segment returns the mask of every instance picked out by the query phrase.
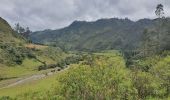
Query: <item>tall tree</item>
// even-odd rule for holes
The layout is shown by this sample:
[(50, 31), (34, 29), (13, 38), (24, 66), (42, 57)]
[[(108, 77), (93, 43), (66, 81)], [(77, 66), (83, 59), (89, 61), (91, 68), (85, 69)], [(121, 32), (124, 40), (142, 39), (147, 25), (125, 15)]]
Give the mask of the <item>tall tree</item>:
[(164, 16), (164, 8), (162, 7), (165, 7), (161, 4), (158, 4), (156, 8), (155, 14), (159, 17), (157, 18), (163, 18)]
[(16, 24), (15, 25), (14, 29), (17, 33), (21, 33), (20, 34), (25, 32), (25, 29), (18, 23)]
[(16, 24), (15, 25), (14, 30), (18, 33), (26, 38), (28, 38), (28, 36), (29, 36), (31, 32), (29, 28), (30, 27), (23, 28), (25, 27), (23, 27), (18, 23)]
[(143, 40), (142, 45), (142, 47), (140, 52), (141, 52), (143, 57), (145, 57), (147, 55), (148, 51), (148, 45), (149, 41), (148, 43), (149, 39), (149, 36), (148, 31), (149, 30), (145, 29), (142, 36), (142, 42)]
[(26, 27), (26, 29), (24, 30), (26, 30), (23, 34), (24, 37), (28, 38), (28, 36), (29, 36), (31, 32), (29, 28), (30, 27)]
[(157, 15), (159, 19), (158, 18), (157, 32), (158, 33), (157, 38), (157, 48), (158, 52), (161, 51), (161, 39), (160, 39), (162, 32), (162, 27), (164, 15), (164, 6), (162, 4), (158, 4), (156, 8), (155, 14)]
[(157, 53), (158, 44), (156, 39), (155, 41), (154, 37), (153, 39), (154, 34), (158, 34), (157, 33), (153, 31), (149, 31), (148, 29), (145, 29), (142, 36), (142, 44), (140, 45), (142, 45), (140, 49), (140, 56), (145, 57), (152, 55), (156, 53)]
[(20, 29), (20, 24), (18, 23), (16, 24), (15, 25), (14, 29), (18, 34)]

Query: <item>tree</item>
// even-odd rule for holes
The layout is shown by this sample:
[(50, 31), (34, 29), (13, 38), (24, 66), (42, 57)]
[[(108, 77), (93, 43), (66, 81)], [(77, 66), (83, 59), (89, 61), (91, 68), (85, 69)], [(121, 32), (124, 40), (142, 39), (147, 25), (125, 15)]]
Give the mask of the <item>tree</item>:
[(164, 16), (163, 17), (164, 13), (164, 8), (162, 7), (165, 7), (161, 4), (158, 4), (156, 8), (155, 14), (159, 17), (157, 18), (163, 18)]
[(139, 71), (136, 72), (134, 72), (132, 77), (133, 81), (131, 82), (133, 82), (133, 86), (137, 89), (138, 97), (142, 99), (143, 100), (144, 100), (149, 97), (157, 97), (161, 95), (163, 90), (165, 89), (161, 87), (161, 80), (160, 82), (159, 78), (156, 77), (150, 73)]
[(16, 23), (14, 29), (17, 33), (21, 33), (20, 34), (25, 32), (25, 29), (21, 26), (20, 25), (18, 22), (17, 25)]
[(19, 28), (19, 33), (21, 33), (21, 34), (25, 32), (25, 29), (22, 27)]
[(30, 31), (29, 27), (26, 27), (26, 32), (30, 32)]
[(155, 76), (159, 78), (160, 78), (162, 86), (163, 89), (164, 87), (166, 91), (165, 92), (166, 96), (169, 96), (170, 94), (170, 63), (169, 65), (170, 61), (170, 56), (168, 56), (164, 58), (160, 58), (161, 60), (157, 62), (157, 64), (155, 66), (151, 68), (150, 73)]
[(158, 42), (159, 44), (160, 42), (159, 41), (161, 40), (156, 39), (155, 40), (153, 36), (158, 33), (154, 31), (150, 31), (147, 29), (145, 29), (142, 35), (142, 41), (140, 51), (140, 56), (145, 57), (153, 55), (157, 53), (158, 51), (158, 49), (157, 49), (159, 46)]
[(17, 25), (16, 23), (14, 29), (18, 34), (19, 32), (20, 26), (18, 22)]
[(149, 41), (150, 39), (148, 38), (150, 38), (148, 32), (148, 31), (149, 30), (145, 29), (142, 36), (142, 42), (143, 40), (142, 45), (141, 52), (143, 57), (146, 57), (144, 56), (148, 55), (148, 47)]
[(162, 18), (164, 18), (164, 8), (162, 7), (165, 7), (161, 4), (158, 4), (156, 8), (155, 14), (157, 15), (159, 19), (158, 18), (157, 32), (158, 33), (157, 36), (157, 49), (159, 53), (161, 50), (161, 41), (160, 37), (162, 32), (162, 28), (163, 22)]
[(14, 28), (15, 32), (16, 32), (20, 34), (26, 38), (28, 38), (28, 37), (31, 32), (29, 28), (30, 27), (23, 28), (25, 27), (23, 27), (18, 23), (14, 25), (16, 26)]
[(28, 36), (29, 36), (31, 32), (29, 28), (30, 27), (26, 27), (25, 32), (23, 34), (24, 37), (28, 38)]

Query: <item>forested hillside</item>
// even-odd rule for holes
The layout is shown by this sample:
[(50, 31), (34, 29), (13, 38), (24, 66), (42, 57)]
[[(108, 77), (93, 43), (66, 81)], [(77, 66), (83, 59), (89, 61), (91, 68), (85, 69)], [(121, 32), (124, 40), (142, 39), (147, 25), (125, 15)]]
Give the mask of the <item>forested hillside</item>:
[[(102, 19), (95, 22), (76, 21), (74, 22), (69, 26), (65, 28), (58, 30), (48, 30), (35, 32), (30, 35), (30, 38), (33, 42), (38, 43), (51, 45), (61, 47), (62, 49), (71, 50), (92, 51), (109, 49), (126, 50), (133, 50), (141, 47), (141, 43), (147, 42), (152, 44), (149, 45), (155, 45), (157, 44), (153, 44), (158, 42), (156, 39), (157, 34), (159, 33), (161, 37), (160, 36), (161, 41), (160, 42), (162, 47), (160, 48), (164, 49), (168, 49), (169, 39), (169, 18), (161, 19), (156, 19), (152, 20), (148, 19), (142, 19), (138, 21), (135, 22), (128, 19), (118, 19), (115, 18), (111, 19)], [(144, 40), (149, 40), (153, 42), (146, 41)], [(159, 32), (157, 31), (161, 31), (161, 33)]]
[(73, 22), (71, 25), (65, 28), (57, 30), (48, 30), (35, 32), (31, 34), (30, 39), (34, 42), (36, 43), (47, 44), (60, 47), (67, 50), (82, 50), (86, 51), (86, 50), (90, 51), (110, 49), (119, 49), (117, 50), (124, 49), (133, 49), (138, 46), (139, 42), (140, 42), (143, 31), (146, 28), (153, 26), (153, 25), (155, 21), (154, 20), (146, 19), (142, 19), (135, 22), (128, 19), (123, 19), (114, 18), (110, 19), (101, 19), (94, 22), (78, 21)]

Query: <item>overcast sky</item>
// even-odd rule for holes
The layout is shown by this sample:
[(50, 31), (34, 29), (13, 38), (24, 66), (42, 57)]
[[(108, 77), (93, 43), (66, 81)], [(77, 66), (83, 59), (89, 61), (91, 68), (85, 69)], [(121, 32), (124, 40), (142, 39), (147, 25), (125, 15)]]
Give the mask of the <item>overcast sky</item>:
[(25, 26), (29, 26), (31, 30), (35, 31), (37, 30), (52, 29), (56, 29), (64, 27), (68, 25), (75, 20), (80, 20), (93, 21), (102, 18), (107, 18), (118, 17), (123, 18), (127, 17), (133, 20), (136, 20), (142, 18), (154, 18), (156, 17), (154, 13), (156, 5), (160, 3), (164, 5), (166, 16), (170, 16), (170, 0), (0, 0), (0, 16), (7, 20), (11, 25), (13, 25), (18, 22)]

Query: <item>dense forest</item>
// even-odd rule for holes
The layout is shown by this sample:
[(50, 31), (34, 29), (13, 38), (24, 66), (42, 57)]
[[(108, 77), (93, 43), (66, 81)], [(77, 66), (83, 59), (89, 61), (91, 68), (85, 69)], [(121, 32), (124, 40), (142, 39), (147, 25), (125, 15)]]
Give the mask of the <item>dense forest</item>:
[(154, 26), (155, 21), (150, 19), (142, 19), (136, 22), (132, 21), (129, 19), (124, 19), (112, 18), (110, 19), (101, 19), (94, 22), (76, 21), (75, 21), (69, 26), (65, 28), (57, 30), (48, 30), (35, 32), (30, 35), (30, 38), (33, 42), (38, 43), (51, 45), (59, 47), (67, 50), (71, 50), (90, 51), (98, 51), (108, 49), (119, 49), (117, 50), (124, 49), (132, 49), (136, 47), (139, 43), (144, 29), (150, 27)]
[(79, 21), (75, 21), (67, 27), (56, 30), (50, 30), (31, 32), (28, 27), (25, 29), (17, 23), (14, 29), (2, 18), (0, 18), (0, 100), (169, 100), (170, 98), (170, 18), (164, 16), (164, 6), (158, 3), (155, 13), (158, 17), (155, 19), (143, 19), (136, 21), (132, 21), (128, 18), (124, 19), (115, 18), (107, 19), (101, 19), (94, 22)]

